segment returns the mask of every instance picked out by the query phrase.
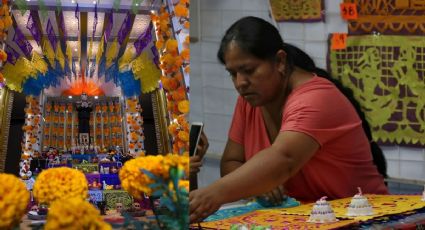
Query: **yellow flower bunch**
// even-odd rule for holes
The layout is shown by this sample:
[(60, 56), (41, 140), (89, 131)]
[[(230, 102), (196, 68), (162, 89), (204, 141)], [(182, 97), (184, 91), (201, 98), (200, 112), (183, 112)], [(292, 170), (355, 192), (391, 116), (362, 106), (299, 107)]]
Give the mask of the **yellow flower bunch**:
[(73, 198), (58, 200), (52, 203), (48, 212), (47, 219), (47, 223), (43, 229), (48, 230), (65, 229), (72, 230), (88, 229), (95, 230), (108, 230), (112, 229), (110, 225), (103, 221), (98, 210), (92, 205), (88, 202), (78, 197), (73, 197)]
[(56, 168), (52, 168), (42, 171), (38, 176), (34, 185), (34, 196), (38, 202), (43, 203), (50, 203), (56, 200), (61, 199), (66, 199), (74, 197), (77, 197), (81, 199), (86, 199), (88, 196), (88, 183), (84, 174), (81, 172), (75, 169), (64, 167), (60, 167)]
[(177, 167), (177, 168), (185, 171), (186, 175), (188, 175), (189, 167), (189, 159), (187, 155), (182, 156), (178, 155), (169, 154), (165, 156), (161, 155), (151, 156), (151, 155), (140, 157), (127, 161), (121, 169), (119, 173), (120, 180), (122, 186), (128, 193), (136, 198), (141, 199), (143, 193), (150, 195), (154, 192), (149, 186), (151, 184), (156, 182), (147, 175), (141, 171), (143, 169), (150, 172), (154, 175), (161, 178), (166, 179), (170, 178), (169, 172), (171, 167)]
[(0, 173), (0, 180), (2, 184), (0, 187), (0, 229), (9, 229), (14, 227), (20, 222), (22, 217), (25, 213), (30, 198), (29, 193), (24, 183), (15, 176), (10, 174)]

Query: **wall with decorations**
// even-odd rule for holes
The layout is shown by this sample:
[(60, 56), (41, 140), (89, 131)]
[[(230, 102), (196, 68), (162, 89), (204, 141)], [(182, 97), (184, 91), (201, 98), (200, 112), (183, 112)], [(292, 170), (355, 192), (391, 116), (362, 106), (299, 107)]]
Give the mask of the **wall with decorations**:
[[(285, 41), (294, 44), (308, 53), (315, 61), (317, 66), (327, 69), (327, 58), (328, 53), (331, 60), (330, 69), (333, 75), (338, 77), (341, 71), (355, 81), (361, 79), (354, 73), (364, 71), (374, 71), (366, 68), (355, 70), (353, 66), (361, 66), (362, 58), (371, 57), (374, 49), (367, 47), (362, 47), (362, 41), (372, 45), (376, 39), (376, 46), (381, 54), (379, 67), (381, 74), (396, 76), (396, 79), (389, 80), (390, 84), (380, 87), (386, 89), (379, 93), (383, 99), (384, 106), (400, 113), (377, 118), (386, 121), (376, 127), (380, 140), (386, 144), (381, 146), (387, 159), (388, 173), (392, 177), (423, 180), (425, 176), (425, 151), (418, 135), (421, 127), (414, 124), (421, 123), (417, 117), (421, 117), (412, 110), (411, 105), (419, 107), (420, 93), (416, 93), (417, 98), (413, 97), (411, 102), (407, 99), (398, 99), (403, 97), (403, 88), (410, 87), (412, 92), (405, 93), (405, 96), (415, 96), (415, 86), (423, 94), (425, 85), (421, 69), (421, 61), (420, 48), (416, 48), (416, 56), (419, 61), (415, 63), (408, 59), (410, 53), (403, 51), (403, 46), (385, 50), (380, 45), (389, 46), (397, 44), (398, 39), (405, 39), (406, 44), (419, 44), (425, 40), (415, 40), (414, 35), (422, 28), (391, 28), (397, 30), (386, 34), (385, 28), (372, 27), (373, 25), (364, 26), (364, 31), (356, 24), (350, 24), (350, 32), (348, 28), (349, 23), (341, 17), (340, 3), (344, 1), (324, 0), (323, 21), (315, 22), (281, 22), (275, 23), (270, 16), (270, 4), (263, 0), (220, 0), (214, 1), (200, 0), (199, 19), (200, 26), (199, 41), (191, 44), (191, 110), (190, 117), (191, 121), (201, 121), (205, 123), (205, 130), (210, 142), (209, 150), (199, 177), (200, 186), (208, 184), (219, 177), (219, 161), (226, 142), (228, 129), (230, 124), (237, 95), (230, 78), (218, 61), (216, 55), (220, 40), (225, 31), (235, 20), (248, 15), (257, 16), (275, 24), (279, 29)], [(329, 36), (334, 33), (349, 33), (366, 34), (360, 37), (349, 35), (346, 41), (347, 48), (341, 52), (335, 51), (329, 53)], [(346, 50), (352, 51), (357, 49), (361, 49), (352, 61), (345, 57), (346, 63), (339, 69), (332, 65), (335, 55), (343, 55)], [(412, 4), (420, 4), (417, 0), (406, 0), (403, 7), (395, 12), (399, 15), (413, 13), (407, 9)], [(407, 68), (417, 70), (414, 80), (405, 80), (409, 74)], [(413, 68), (408, 65), (397, 67), (395, 63), (410, 63)], [(404, 129), (403, 122), (411, 128), (410, 133)], [(384, 67), (389, 64), (392, 72), (387, 73)], [(367, 107), (373, 99), (363, 101)], [(399, 125), (398, 129), (391, 129), (391, 124)], [(416, 13), (421, 13), (421, 6), (416, 5), (417, 9)], [(377, 119), (372, 112), (370, 119)], [(422, 80), (422, 84), (410, 84)], [(385, 108), (374, 110), (384, 112)], [(371, 53), (368, 57), (362, 53)], [(411, 136), (405, 140), (399, 138)], [(422, 118), (424, 111), (420, 109), (415, 109), (422, 112)], [(402, 121), (396, 117), (406, 118)], [(368, 5), (364, 10), (373, 7)], [(397, 101), (394, 106), (391, 101)], [(381, 130), (391, 130), (386, 133)], [(387, 13), (378, 11), (374, 13)], [(391, 85), (395, 80), (396, 84)], [(366, 1), (371, 3), (375, 1)], [(376, 107), (380, 105), (371, 105)]]

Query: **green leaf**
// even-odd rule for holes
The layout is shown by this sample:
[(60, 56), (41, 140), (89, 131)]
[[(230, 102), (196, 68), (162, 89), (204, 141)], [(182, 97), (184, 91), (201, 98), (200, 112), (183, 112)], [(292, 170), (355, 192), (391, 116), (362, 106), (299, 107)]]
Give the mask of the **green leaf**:
[(160, 199), (160, 202), (161, 206), (164, 206), (168, 208), (171, 212), (175, 212), (176, 210), (176, 208), (174, 204), (170, 198), (168, 197), (164, 197), (163, 195)]
[(153, 195), (151, 196), (162, 197), (165, 192), (165, 191), (160, 189), (155, 191), (151, 194)]

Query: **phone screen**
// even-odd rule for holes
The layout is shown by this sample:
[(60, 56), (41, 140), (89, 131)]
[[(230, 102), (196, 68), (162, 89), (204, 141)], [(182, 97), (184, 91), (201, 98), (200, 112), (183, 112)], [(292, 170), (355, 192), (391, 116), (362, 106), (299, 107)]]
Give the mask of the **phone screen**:
[(189, 150), (189, 154), (190, 156), (194, 156), (196, 153), (196, 146), (197, 146), (200, 139), (200, 137), (202, 129), (202, 125), (200, 124), (192, 124), (190, 130), (190, 135)]

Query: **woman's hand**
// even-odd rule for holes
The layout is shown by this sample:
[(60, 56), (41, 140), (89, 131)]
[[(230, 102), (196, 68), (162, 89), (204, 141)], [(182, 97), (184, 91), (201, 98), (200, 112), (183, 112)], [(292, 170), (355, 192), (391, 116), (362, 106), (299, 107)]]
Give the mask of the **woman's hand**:
[(195, 223), (200, 222), (219, 209), (222, 204), (220, 197), (224, 195), (219, 192), (214, 186), (209, 186), (206, 188), (202, 188), (189, 192), (190, 220), (191, 223)]
[(200, 156), (201, 160), (203, 158), (206, 153), (208, 149), (209, 145), (208, 139), (205, 134), (204, 131), (202, 131), (199, 142), (197, 146), (196, 155)]
[(257, 196), (257, 201), (263, 206), (268, 207), (281, 205), (283, 201), (284, 201), (287, 199), (287, 195), (285, 195), (285, 190), (283, 186), (284, 185), (279, 185), (279, 186), (269, 192), (266, 193), (258, 197)]
[(195, 156), (190, 157), (190, 174), (195, 174), (199, 172), (200, 170), (201, 165), (202, 167), (202, 160), (200, 156), (199, 155), (195, 155)]

